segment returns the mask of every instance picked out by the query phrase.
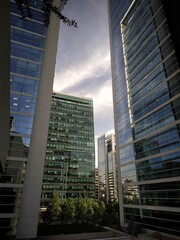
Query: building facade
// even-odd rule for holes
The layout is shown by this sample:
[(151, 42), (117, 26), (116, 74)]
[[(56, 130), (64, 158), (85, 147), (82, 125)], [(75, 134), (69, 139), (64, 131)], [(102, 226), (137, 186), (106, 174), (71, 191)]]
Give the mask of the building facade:
[(107, 203), (110, 201), (116, 200), (118, 199), (117, 186), (117, 171), (116, 152), (115, 135), (112, 133), (108, 132), (102, 136), (98, 139), (98, 159), (99, 179), (99, 201), (103, 200)]
[(179, 31), (175, 24), (179, 19), (179, 15), (176, 9), (179, 9), (179, 3), (168, 3), (168, 1), (154, 0), (117, 1), (112, 0), (108, 1), (110, 34), (111, 52), (115, 125), (119, 176), (121, 180), (119, 183), (119, 192), (121, 216), (121, 224), (132, 221), (140, 223), (143, 227), (157, 231), (180, 236), (180, 166), (179, 162), (180, 152), (179, 118), (180, 100), (180, 83), (179, 50), (180, 44), (179, 37)]
[(52, 199), (53, 192), (58, 192), (61, 199), (62, 198), (76, 198), (80, 195), (85, 198), (95, 198), (95, 161), (94, 138), (93, 102), (92, 99), (85, 98), (56, 93), (54, 92), (52, 96), (51, 109), (48, 134), (44, 171), (41, 199), (41, 207), (47, 207)]
[(98, 203), (99, 200), (100, 192), (99, 177), (99, 170), (97, 167), (95, 170), (95, 198)]
[(39, 213), (40, 197), (42, 182), (44, 161), (50, 111), (51, 97), (53, 82), (56, 56), (59, 27), (59, 19), (52, 14), (50, 25), (47, 29), (44, 24), (43, 2), (39, 1), (29, 0), (29, 6), (25, 1), (22, 9), (23, 13), (18, 8), (16, 2), (12, 0), (10, 4), (10, 9), (7, 9), (7, 16), (11, 11), (10, 22), (10, 111), (10, 117), (8, 123), (10, 126), (10, 139), (9, 152), (5, 162), (5, 166), (1, 174), (0, 190), (1, 198), (0, 226), (1, 226), (0, 234), (16, 236), (17, 239), (36, 237), (37, 228)]

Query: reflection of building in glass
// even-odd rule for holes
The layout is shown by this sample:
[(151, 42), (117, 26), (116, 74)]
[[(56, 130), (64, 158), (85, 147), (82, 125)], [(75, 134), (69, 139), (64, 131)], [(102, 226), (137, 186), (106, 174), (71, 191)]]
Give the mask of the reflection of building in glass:
[(111, 45), (113, 87), (116, 139), (119, 174), (122, 180), (120, 184), (119, 194), (121, 215), (121, 224), (130, 221), (133, 215), (136, 222), (140, 222), (143, 227), (180, 236), (180, 167), (179, 163), (180, 159), (179, 111), (180, 107), (180, 96), (179, 98), (180, 87), (179, 83), (180, 77), (180, 70), (179, 66), (180, 54), (180, 34), (176, 24), (180, 19), (179, 10), (179, 3), (162, 0), (151, 1), (143, 0), (127, 1), (109, 0), (109, 18)]
[(107, 203), (109, 200), (112, 201), (118, 198), (117, 193), (117, 176), (116, 155), (115, 134), (108, 132), (107, 133), (98, 139), (98, 159), (99, 179), (99, 192), (100, 190), (99, 200), (103, 200), (104, 199)]
[(123, 202), (126, 204), (133, 204), (138, 203), (138, 189), (136, 184), (135, 186), (133, 180), (126, 179), (123, 183), (122, 189), (123, 191)]
[[(36, 238), (39, 210), (40, 196), (42, 181), (45, 151), (48, 128), (48, 123), (50, 112), (51, 94), (53, 81), (59, 26), (59, 20), (54, 16), (51, 17), (51, 23), (48, 28), (44, 26), (44, 14), (42, 10), (43, 5), (43, 1), (37, 1), (29, 0), (32, 18), (27, 17), (23, 20), (15, 1), (11, 0), (10, 6), (6, 8), (0, 8), (2, 12), (6, 11), (6, 18), (11, 11), (10, 20), (11, 24), (10, 29), (11, 36), (6, 38), (7, 43), (10, 39), (10, 57), (8, 65), (10, 66), (10, 79), (8, 76), (8, 83), (10, 83), (10, 107), (8, 101), (3, 101), (3, 111), (5, 105), (10, 111), (10, 136), (9, 153), (5, 162), (3, 171), (0, 176), (0, 189), (1, 199), (0, 226), (2, 235), (16, 235), (16, 238)], [(24, 1), (24, 10), (26, 14), (26, 2)], [(4, 86), (4, 82), (0, 87), (1, 92)], [(7, 121), (9, 129), (9, 115)]]
[(53, 192), (58, 192), (61, 198), (75, 198), (81, 195), (82, 197), (89, 198), (95, 198), (95, 165), (94, 138), (93, 103), (91, 99), (67, 95), (63, 94), (53, 93), (52, 97), (51, 110), (47, 143), (42, 190), (41, 199), (41, 207), (47, 207), (52, 197)]

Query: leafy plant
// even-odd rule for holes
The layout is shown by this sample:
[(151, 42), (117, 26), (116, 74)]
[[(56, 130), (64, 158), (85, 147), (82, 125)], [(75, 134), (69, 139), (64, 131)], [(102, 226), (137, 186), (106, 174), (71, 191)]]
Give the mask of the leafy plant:
[(49, 210), (49, 215), (50, 221), (54, 221), (58, 220), (61, 210), (61, 201), (59, 197), (58, 193), (54, 192), (53, 195), (50, 206), (49, 207), (48, 212)]
[(60, 215), (63, 223), (64, 220), (72, 220), (74, 218), (75, 214), (75, 204), (74, 199), (68, 198), (70, 199), (63, 199), (62, 203), (61, 204), (61, 210), (62, 210)]
[[(43, 7), (42, 9), (44, 13), (44, 23), (46, 27), (48, 27), (50, 22), (51, 13), (55, 13), (58, 18), (64, 23), (68, 25), (69, 26), (77, 27), (78, 26), (76, 21), (72, 19), (70, 19), (62, 14), (62, 10), (63, 10), (65, 5), (66, 5), (68, 0), (59, 0), (59, 6), (56, 6), (53, 4), (54, 0), (43, 0)], [(28, 17), (28, 18), (32, 18), (33, 16), (32, 12), (31, 11), (31, 6), (29, 0), (15, 0), (17, 7), (19, 10), (23, 20), (24, 19)]]

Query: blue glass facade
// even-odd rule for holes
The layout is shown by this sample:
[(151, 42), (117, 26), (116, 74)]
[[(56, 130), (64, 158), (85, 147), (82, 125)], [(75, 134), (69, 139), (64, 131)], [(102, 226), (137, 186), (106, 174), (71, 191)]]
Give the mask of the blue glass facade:
[[(179, 121), (179, 110), (180, 102), (179, 93), (180, 87), (179, 83), (180, 75), (180, 70), (171, 33), (163, 6), (162, 1), (142, 1), (138, 0), (133, 2), (128, 11), (114, 12), (115, 1), (110, 1), (111, 41), (112, 66), (114, 77), (113, 82), (115, 110), (116, 116), (116, 131), (119, 148), (119, 154), (122, 194), (123, 202), (122, 207), (124, 214), (124, 218), (120, 223), (131, 221), (132, 217), (144, 227), (157, 231), (180, 235), (180, 187), (180, 175), (179, 152), (180, 148)], [(115, 30), (113, 27), (114, 22), (118, 22), (121, 30), (118, 35), (122, 40), (119, 47), (120, 51), (116, 47), (115, 38)], [(124, 61), (124, 67), (119, 60), (119, 73), (116, 68), (116, 52), (114, 52), (114, 48), (121, 53), (121, 61)], [(116, 14), (122, 15), (119, 21), (113, 20)], [(114, 86), (118, 86), (116, 82), (119, 84), (119, 89)]]
[(11, 3), (11, 60), (10, 66), (11, 76), (10, 80), (11, 94), (11, 101), (10, 105), (11, 111), (11, 117), (13, 117), (13, 124), (11, 129), (13, 133), (14, 132), (22, 134), (31, 134), (32, 124), (35, 108), (36, 101), (41, 69), (46, 37), (47, 29), (44, 25), (43, 18), (43, 13), (42, 11), (43, 3), (31, 0), (29, 5), (35, 7), (31, 9), (33, 15), (32, 19), (27, 18), (23, 21), (16, 4), (13, 0)]
[[(11, 1), (11, 30), (10, 55), (11, 53), (10, 62), (10, 92), (11, 90), (10, 99), (10, 116), (12, 120), (11, 129), (11, 136), (18, 136), (18, 139), (22, 138), (23, 143), (25, 151), (21, 156), (27, 157), (28, 153), (27, 149), (30, 143), (33, 120), (35, 109), (40, 76), (44, 48), (45, 46), (46, 35), (47, 29), (44, 25), (43, 20), (42, 3), (40, 2), (34, 6), (36, 8), (31, 8), (33, 15), (32, 19), (27, 18), (23, 21), (16, 4), (14, 1)], [(10, 147), (10, 156), (13, 157), (12, 150), (12, 143), (11, 141)], [(12, 137), (11, 140), (12, 142), (16, 141), (14, 137)], [(30, 1), (31, 5), (35, 4), (35, 1)], [(14, 151), (18, 152), (18, 149), (13, 149), (13, 153)], [(40, 17), (35, 17), (38, 15)], [(9, 168), (7, 165), (7, 169)]]
[[(0, 213), (4, 214), (0, 220), (1, 230), (11, 235), (16, 235), (16, 227), (23, 190), (23, 186), (26, 169), (26, 165), (28, 158), (28, 151), (30, 146), (32, 129), (39, 84), (46, 38), (47, 29), (44, 25), (43, 14), (42, 9), (43, 3), (40, 1), (29, 0), (30, 8), (33, 15), (32, 19), (26, 17), (23, 21), (15, 1), (11, 0), (10, 35), (10, 138), (9, 155), (7, 159), (5, 171), (1, 176), (1, 182), (10, 184), (10, 187), (3, 188), (1, 192), (1, 202)], [(6, 218), (6, 213), (11, 213), (11, 218), (8, 214)]]

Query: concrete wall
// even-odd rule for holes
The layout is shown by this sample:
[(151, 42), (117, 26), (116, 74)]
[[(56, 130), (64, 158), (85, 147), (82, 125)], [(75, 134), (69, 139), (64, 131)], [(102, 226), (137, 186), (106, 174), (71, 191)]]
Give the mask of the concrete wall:
[(9, 145), (9, 140), (10, 118), (10, 108), (9, 104), (10, 92), (10, 42), (10, 4), (9, 0), (4, 1), (0, 0), (0, 14), (1, 18), (0, 31), (1, 34), (0, 39), (0, 52), (1, 50), (0, 59), (0, 101), (1, 105), (0, 116), (0, 172), (3, 172), (5, 162), (7, 157)]

